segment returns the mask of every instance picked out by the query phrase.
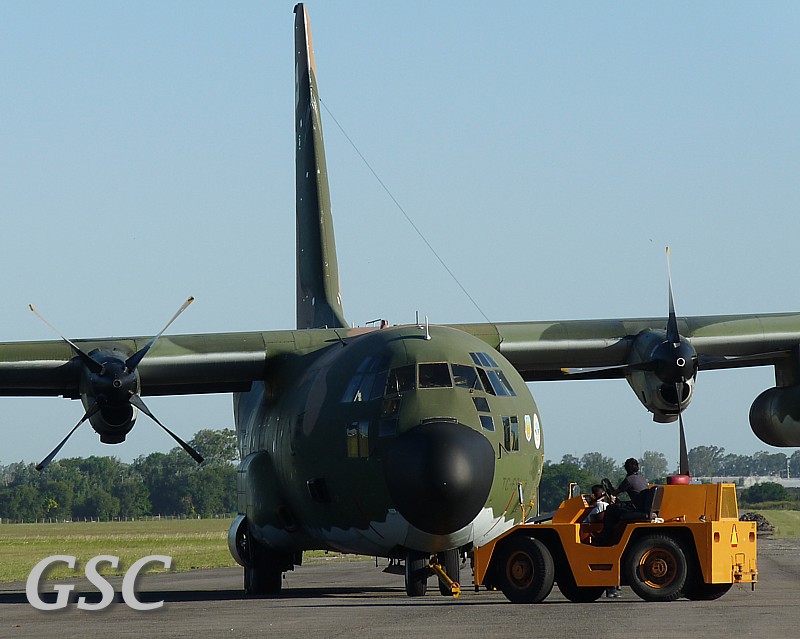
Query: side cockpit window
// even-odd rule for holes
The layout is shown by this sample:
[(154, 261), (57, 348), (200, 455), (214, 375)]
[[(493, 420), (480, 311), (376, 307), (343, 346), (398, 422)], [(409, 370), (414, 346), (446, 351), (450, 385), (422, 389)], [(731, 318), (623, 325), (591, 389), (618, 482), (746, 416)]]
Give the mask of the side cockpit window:
[(502, 416), (504, 431), (504, 445), (507, 451), (511, 452), (519, 450), (519, 425), (517, 416)]
[(485, 370), (481, 368), (477, 368), (477, 373), (486, 392), (492, 395), (497, 395), (497, 394), (489, 379), (489, 378)]
[(498, 373), (501, 371), (497, 370), (488, 369), (486, 372), (489, 378), (497, 396), (507, 396), (510, 394), (506, 386), (502, 381)]
[(390, 371), (387, 380), (385, 392), (386, 396), (391, 396), (416, 389), (416, 372), (414, 364), (395, 368)]
[(487, 393), (498, 396), (517, 396), (503, 371), (489, 354), (484, 352), (472, 352), (470, 355), (473, 361), (477, 366), (477, 371)]
[(474, 353), (470, 353), (471, 358), (476, 365), (491, 368), (498, 368), (498, 366), (494, 360), (488, 353), (480, 352), (476, 352)]
[(482, 384), (478, 378), (475, 368), (469, 365), (453, 364), (452, 369), (455, 385), (456, 387), (474, 390), (483, 390)]
[(341, 403), (368, 401), (382, 397), (387, 376), (387, 363), (386, 358), (375, 356), (367, 356), (362, 361), (351, 378), (341, 399)]
[(516, 396), (516, 394), (509, 382), (507, 378), (502, 369), (497, 369), (496, 373), (500, 381), (503, 385), (506, 390), (508, 395), (512, 396)]

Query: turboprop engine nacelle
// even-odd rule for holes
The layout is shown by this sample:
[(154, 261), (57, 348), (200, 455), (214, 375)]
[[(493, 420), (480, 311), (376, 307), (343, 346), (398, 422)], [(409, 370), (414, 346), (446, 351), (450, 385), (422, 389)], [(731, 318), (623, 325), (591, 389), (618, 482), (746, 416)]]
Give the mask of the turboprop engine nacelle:
[[(634, 371), (627, 376), (628, 382), (638, 398), (648, 411), (653, 414), (653, 421), (660, 423), (671, 423), (678, 420), (678, 395), (675, 385), (665, 383), (660, 380), (652, 373)], [(695, 380), (691, 378), (682, 385), (680, 410), (684, 411), (691, 401), (693, 394)]]
[(91, 426), (98, 434), (102, 443), (109, 444), (117, 444), (123, 442), (134, 425), (138, 411), (130, 402), (131, 396), (139, 393), (140, 387), (138, 371), (126, 368), (126, 360), (128, 356), (113, 351), (93, 351), (90, 355), (100, 366), (100, 370), (93, 370), (84, 366), (80, 387), (81, 400), (88, 415)]
[(674, 342), (668, 340), (665, 331), (644, 331), (635, 337), (625, 377), (639, 400), (653, 415), (653, 421), (660, 423), (670, 423), (678, 420), (678, 413), (686, 409), (692, 398), (697, 368), (697, 355), (691, 345), (679, 338)]
[(753, 431), (759, 439), (769, 445), (779, 447), (793, 447), (800, 446), (800, 386), (791, 386), (770, 388), (759, 395), (752, 404), (749, 415), (750, 424)]

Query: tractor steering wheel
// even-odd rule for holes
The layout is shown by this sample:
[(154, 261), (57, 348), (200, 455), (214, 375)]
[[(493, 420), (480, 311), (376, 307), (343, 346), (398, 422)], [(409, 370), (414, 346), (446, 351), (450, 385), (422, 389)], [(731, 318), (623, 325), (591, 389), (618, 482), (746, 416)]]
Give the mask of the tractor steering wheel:
[(613, 486), (613, 485), (608, 478), (604, 478), (601, 480), (601, 484), (604, 490), (609, 497), (614, 497), (616, 491)]

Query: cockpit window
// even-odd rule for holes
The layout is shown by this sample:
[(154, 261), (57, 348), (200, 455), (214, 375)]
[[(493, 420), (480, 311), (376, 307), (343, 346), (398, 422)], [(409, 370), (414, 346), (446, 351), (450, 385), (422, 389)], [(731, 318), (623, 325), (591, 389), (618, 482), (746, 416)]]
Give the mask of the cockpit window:
[(370, 397), (370, 399), (378, 399), (383, 397), (385, 388), (387, 381), (388, 371), (384, 370), (384, 371), (375, 374), (375, 376)]
[[(478, 367), (478, 374), (483, 382), (486, 392), (499, 396), (516, 396), (515, 392), (511, 386), (506, 375), (489, 354), (484, 352), (471, 352), (470, 355), (473, 361)], [(487, 384), (487, 377), (490, 381)]]
[(490, 369), (486, 371), (486, 373), (490, 380), (497, 396), (505, 396), (510, 395), (506, 387), (501, 380), (500, 376), (498, 375), (498, 371)]
[(505, 374), (501, 369), (497, 369), (496, 373), (500, 381), (501, 381), (507, 392), (511, 396), (516, 396), (515, 392), (511, 386)]
[(481, 368), (477, 368), (477, 373), (481, 381), (486, 392), (492, 395), (497, 395), (487, 374), (486, 371)]
[(386, 381), (388, 357), (368, 356), (362, 360), (351, 378), (341, 399), (341, 403), (367, 401), (382, 397)]
[(478, 378), (474, 367), (466, 365), (456, 364), (452, 364), (452, 370), (456, 388), (457, 387), (478, 390), (483, 390), (482, 386)]
[(448, 365), (447, 363), (429, 363), (427, 364), (419, 364), (419, 388), (447, 388), (453, 386)]
[(502, 416), (504, 431), (504, 443), (506, 450), (510, 452), (519, 450), (519, 425), (517, 416)]
[(395, 395), (407, 391), (414, 390), (416, 386), (416, 375), (415, 366), (412, 364), (392, 369), (389, 373), (386, 386), (386, 395)]
[(373, 376), (356, 374), (352, 377), (344, 394), (340, 402), (356, 402), (367, 401), (370, 397), (373, 381)]
[(482, 428), (487, 431), (494, 432), (495, 429), (493, 419), (491, 415), (480, 415), (480, 419)]
[(483, 352), (476, 352), (474, 353), (470, 353), (470, 355), (476, 365), (488, 367), (493, 368), (498, 368), (498, 366), (491, 356), (487, 353)]

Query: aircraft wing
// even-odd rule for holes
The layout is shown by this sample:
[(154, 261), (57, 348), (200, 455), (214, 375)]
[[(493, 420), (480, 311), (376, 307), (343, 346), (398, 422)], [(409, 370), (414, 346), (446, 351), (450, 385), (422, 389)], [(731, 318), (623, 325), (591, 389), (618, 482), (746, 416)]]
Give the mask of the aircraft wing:
[[(517, 369), (526, 381), (542, 381), (577, 378), (590, 379), (622, 378), (626, 375), (626, 365), (631, 363), (637, 341), (646, 335), (657, 335), (663, 342), (665, 322), (663, 318), (580, 320), (458, 325), (454, 327), (479, 337), (503, 354)], [(677, 318), (679, 334), (697, 353), (700, 369), (705, 370), (751, 366), (788, 364), (791, 354), (800, 344), (800, 313), (701, 316)]]
[[(163, 336), (137, 367), (141, 386), (139, 395), (174, 395), (247, 391), (254, 380), (264, 380), (271, 362), (290, 353), (298, 354), (318, 346), (326, 341), (339, 339), (333, 330), (276, 331)], [(0, 396), (63, 396), (75, 399), (80, 396), (84, 364), (66, 340), (0, 343)], [(148, 336), (79, 340), (72, 342), (85, 353), (104, 352), (117, 354), (122, 361), (141, 349), (151, 340)]]
[(526, 381), (625, 378), (639, 400), (658, 422), (678, 421), (692, 398), (696, 374), (701, 370), (770, 365), (775, 367), (776, 385), (755, 397), (749, 416), (751, 428), (762, 441), (773, 446), (800, 446), (800, 314), (726, 315), (676, 318), (670, 294), (670, 316), (666, 321), (662, 318), (588, 320), (460, 325), (455, 327), (481, 338), (504, 355)]
[[(41, 471), (49, 465), (78, 427), (87, 420), (106, 445), (122, 443), (132, 428), (139, 412), (148, 416), (200, 464), (204, 457), (161, 422), (146, 405), (142, 396), (238, 392), (249, 391), (254, 382), (268, 379), (271, 367), (282, 361), (344, 340), (366, 329), (315, 329), (309, 330), (163, 336), (163, 331), (153, 338), (131, 337), (79, 340), (62, 339), (49, 341), (0, 343), (0, 396), (39, 396), (58, 395), (83, 401), (84, 415), (66, 436), (36, 467)], [(191, 297), (173, 319), (191, 302)]]

